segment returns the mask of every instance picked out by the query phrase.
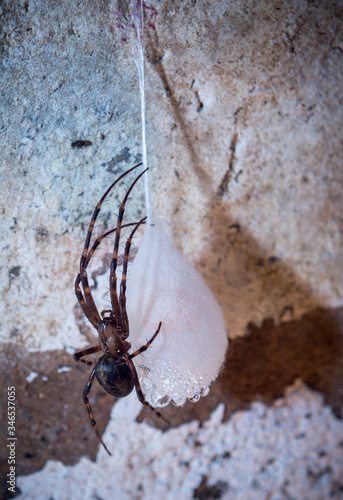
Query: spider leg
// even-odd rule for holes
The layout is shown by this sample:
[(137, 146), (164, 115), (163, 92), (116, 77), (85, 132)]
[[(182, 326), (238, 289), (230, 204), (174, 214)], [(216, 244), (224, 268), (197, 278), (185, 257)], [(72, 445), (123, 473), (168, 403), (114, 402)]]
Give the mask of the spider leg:
[(106, 318), (105, 317), (105, 314), (108, 313), (110, 313), (111, 315), (112, 311), (113, 310), (107, 309), (109, 310), (103, 310), (101, 313), (102, 319)]
[(139, 401), (145, 406), (149, 408), (160, 418), (170, 426), (171, 425), (169, 421), (165, 419), (159, 411), (153, 407), (150, 403), (146, 401), (144, 395), (140, 386), (138, 375), (136, 369), (132, 360), (128, 358), (125, 360), (127, 364), (128, 365), (132, 375), (136, 391)]
[[(86, 261), (85, 268), (87, 268), (91, 259), (93, 256), (95, 251), (100, 244), (103, 239), (109, 235), (115, 232), (116, 232), (117, 228), (114, 228), (107, 232), (102, 235), (95, 240), (92, 246), (91, 250), (89, 250)], [(139, 223), (135, 222), (134, 223), (130, 223), (122, 225), (122, 228), (126, 227), (135, 226)]]
[[(116, 231), (116, 228), (105, 233), (96, 239), (86, 258), (84, 270), (84, 276), (78, 275), (75, 284), (75, 291), (77, 298), (84, 313), (93, 326), (97, 329), (98, 325), (100, 321), (100, 317), (93, 299), (91, 293), (88, 282), (88, 278), (86, 270), (95, 251), (100, 244), (103, 239), (110, 234)], [(138, 223), (131, 223), (123, 225), (122, 227), (127, 227), (143, 223), (143, 220)], [(84, 291), (83, 295), (80, 286), (81, 281)], [(107, 311), (103, 311), (101, 314), (102, 319), (104, 317), (103, 313)], [(110, 309), (108, 312), (112, 312)]]
[(81, 358), (90, 354), (97, 352), (101, 350), (101, 347), (97, 346), (93, 346), (93, 347), (83, 350), (74, 354), (74, 356), (73, 356), (75, 361), (79, 361), (89, 366), (93, 365), (97, 362), (95, 361), (90, 361), (82, 359)]
[[(114, 186), (127, 174), (142, 164), (140, 163), (128, 170), (113, 182), (99, 201), (94, 210), (93, 215), (88, 230), (82, 255), (80, 261), (80, 272), (76, 279), (75, 286), (75, 290), (77, 298), (86, 316), (96, 329), (97, 325), (101, 320), (90, 290), (86, 269), (89, 263), (90, 259), (99, 243), (90, 250), (91, 255), (89, 257), (89, 248), (94, 226), (100, 211), (103, 202)], [(83, 293), (81, 292), (80, 283), (82, 283)]]
[[(97, 309), (93, 301), (93, 307), (86, 300), (81, 290), (80, 285), (82, 279), (79, 273), (75, 282), (75, 293), (82, 309), (85, 315), (92, 325), (97, 329), (98, 323), (96, 312), (94, 315), (94, 309)], [(88, 253), (84, 266), (85, 271), (86, 270), (95, 251), (100, 244), (103, 239), (117, 230), (115, 228), (105, 233), (96, 239)], [(137, 223), (131, 223), (121, 226), (124, 227), (128, 227), (133, 225), (137, 225)], [(101, 314), (102, 318), (104, 317), (103, 314), (104, 310)], [(108, 310), (109, 313), (113, 311)]]
[(84, 299), (89, 309), (91, 315), (96, 323), (97, 325), (101, 320), (101, 319), (93, 298), (92, 295), (89, 284), (87, 271), (84, 269), (82, 273), (83, 274), (79, 274), (81, 281), (84, 295)]
[(146, 350), (147, 350), (150, 345), (159, 333), (162, 323), (163, 322), (160, 322), (158, 328), (151, 339), (143, 346), (136, 351), (130, 355), (129, 354), (129, 359), (131, 359), (137, 356)]
[[(126, 307), (126, 287), (127, 273), (129, 254), (133, 237), (136, 231), (140, 225), (146, 221), (147, 217), (144, 217), (141, 221), (137, 223), (126, 242), (125, 248), (123, 269), (121, 282), (120, 287), (120, 305), (122, 314), (123, 326), (123, 332), (129, 333), (129, 325)], [(123, 335), (124, 339), (128, 336)]]
[(80, 284), (82, 280), (81, 276), (82, 275), (78, 274), (75, 281), (75, 294), (78, 301), (84, 314), (88, 320), (94, 327), (96, 330), (98, 327), (98, 322), (94, 313), (87, 302), (86, 301), (81, 290)]
[(80, 274), (82, 274), (82, 270), (86, 268), (88, 264), (90, 259), (87, 259), (88, 251), (92, 234), (96, 220), (101, 209), (102, 204), (105, 199), (108, 195), (112, 189), (122, 178), (133, 170), (143, 164), (139, 163), (127, 171), (114, 181), (112, 184), (107, 190), (99, 201), (94, 210), (90, 225), (87, 234), (84, 247), (83, 253), (80, 262)]
[(119, 243), (123, 217), (124, 215), (126, 202), (133, 188), (137, 182), (147, 170), (146, 168), (144, 171), (140, 173), (131, 185), (126, 194), (119, 209), (119, 212), (117, 222), (115, 241), (114, 246), (112, 259), (110, 269), (110, 286), (111, 306), (117, 321), (117, 329), (118, 333), (122, 331), (123, 338), (128, 338), (128, 332), (123, 329), (123, 324), (121, 312), (117, 292), (117, 281), (116, 272), (118, 256)]
[(96, 423), (93, 416), (88, 397), (95, 375), (95, 368), (93, 368), (87, 383), (84, 389), (83, 394), (83, 400), (87, 408), (88, 413), (92, 424), (92, 426), (99, 440), (102, 444), (109, 455), (111, 456), (111, 454), (104, 443), (97, 429)]

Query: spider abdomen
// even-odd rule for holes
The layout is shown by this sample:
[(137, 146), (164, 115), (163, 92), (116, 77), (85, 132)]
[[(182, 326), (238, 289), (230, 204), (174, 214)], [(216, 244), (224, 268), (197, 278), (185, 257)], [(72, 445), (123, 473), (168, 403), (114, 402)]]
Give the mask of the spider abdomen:
[(134, 381), (130, 369), (125, 363), (116, 365), (115, 358), (107, 356), (103, 356), (98, 359), (95, 368), (95, 374), (98, 381), (104, 390), (113, 396), (119, 398), (125, 397), (131, 393), (134, 387)]

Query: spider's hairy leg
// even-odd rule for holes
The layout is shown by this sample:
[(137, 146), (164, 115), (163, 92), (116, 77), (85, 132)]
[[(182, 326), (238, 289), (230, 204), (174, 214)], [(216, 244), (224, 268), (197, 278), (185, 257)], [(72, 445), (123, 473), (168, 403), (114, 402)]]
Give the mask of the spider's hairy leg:
[(163, 322), (160, 322), (158, 327), (152, 338), (143, 346), (136, 351), (130, 355), (129, 354), (129, 359), (131, 359), (137, 356), (146, 350), (147, 350), (150, 345), (159, 333), (162, 323)]
[(111, 456), (111, 454), (106, 446), (103, 441), (98, 431), (92, 412), (88, 398), (88, 395), (90, 391), (95, 375), (95, 369), (94, 367), (86, 385), (83, 392), (83, 400), (87, 408), (88, 413), (92, 424), (92, 426), (99, 440), (102, 444), (109, 455)]
[[(83, 279), (79, 273), (75, 282), (75, 293), (77, 297), (79, 303), (85, 315), (92, 325), (97, 329), (99, 321), (95, 312), (96, 308), (93, 300), (93, 305), (85, 300), (85, 298), (81, 290), (80, 284)], [(105, 233), (97, 238), (94, 242), (87, 256), (84, 266), (84, 270), (86, 270), (96, 250), (100, 244), (103, 239), (112, 234), (118, 229), (114, 228)], [(135, 222), (122, 225), (122, 228), (127, 227), (135, 226), (142, 223), (142, 221), (138, 222), (140, 223)], [(102, 318), (103, 320), (103, 313), (101, 313)], [(85, 282), (88, 283), (88, 278)]]
[(140, 386), (138, 375), (135, 367), (132, 360), (127, 358), (126, 362), (130, 369), (133, 378), (136, 391), (139, 400), (143, 405), (147, 407), (151, 410), (169, 426), (171, 425), (169, 421), (164, 418), (163, 415), (148, 402), (145, 399), (144, 395)]
[(143, 163), (139, 163), (124, 173), (118, 178), (114, 181), (101, 198), (97, 204), (94, 210), (90, 225), (89, 226), (86, 238), (83, 252), (82, 256), (80, 260), (80, 275), (87, 266), (86, 262), (91, 259), (87, 259), (89, 247), (94, 227), (97, 218), (101, 210), (102, 204), (110, 192), (113, 188), (122, 178), (135, 169), (139, 167)]
[(129, 188), (123, 200), (119, 209), (114, 247), (113, 252), (110, 269), (110, 291), (111, 303), (112, 309), (117, 320), (118, 326), (120, 330), (121, 328), (123, 338), (128, 338), (128, 332), (123, 328), (123, 324), (120, 306), (117, 293), (117, 282), (116, 271), (117, 267), (118, 253), (120, 238), (122, 223), (123, 218), (125, 210), (125, 206), (129, 196), (133, 188), (138, 181), (144, 174), (148, 169), (148, 168), (141, 172), (136, 178)]
[(153, 407), (150, 403), (146, 401), (144, 395), (140, 386), (138, 375), (135, 367), (132, 361), (132, 358), (137, 356), (146, 350), (147, 350), (150, 345), (159, 333), (161, 328), (162, 322), (160, 322), (156, 331), (150, 340), (143, 346), (132, 354), (127, 356), (125, 360), (130, 369), (134, 382), (136, 391), (138, 398), (141, 403), (149, 408), (160, 418), (170, 426), (170, 422), (164, 418), (160, 412)]
[[(94, 321), (91, 321), (94, 327), (94, 322), (96, 323), (95, 329), (101, 320), (101, 319), (93, 298), (90, 288), (88, 280), (88, 276), (86, 271), (84, 268), (83, 272), (78, 275), (77, 280), (80, 278), (82, 284), (83, 292), (83, 297), (85, 302), (88, 307), (89, 315), (86, 314), (88, 320), (90, 314)], [(78, 295), (77, 293), (77, 297), (79, 297)]]
[[(141, 162), (127, 171), (114, 181), (101, 198), (95, 208), (93, 214), (88, 230), (82, 255), (80, 261), (80, 271), (75, 283), (75, 292), (81, 306), (86, 316), (96, 329), (97, 325), (101, 320), (100, 316), (92, 296), (89, 285), (86, 269), (90, 261), (89, 252), (89, 248), (94, 226), (101, 209), (102, 204), (107, 196), (115, 185), (127, 174), (141, 165)], [(81, 292), (80, 283), (82, 284), (83, 293)]]
[(75, 293), (79, 303), (85, 315), (95, 329), (97, 329), (98, 323), (97, 318), (92, 309), (86, 301), (84, 296), (81, 290), (80, 284), (82, 280), (82, 278), (80, 274), (78, 274), (76, 279), (75, 282)]
[[(100, 244), (102, 240), (111, 234), (113, 234), (118, 229), (115, 227), (97, 238), (94, 242), (91, 249), (89, 251), (85, 265), (85, 268), (87, 268), (89, 264), (91, 259), (93, 256), (95, 251)], [(134, 226), (141, 223), (134, 222), (132, 223), (128, 223), (121, 226), (123, 228)]]
[(78, 352), (74, 354), (74, 360), (77, 361), (81, 362), (89, 366), (90, 366), (96, 363), (96, 361), (90, 361), (82, 359), (83, 357), (93, 353), (98, 352), (102, 349), (101, 348), (100, 346), (94, 346)]
[(144, 217), (141, 221), (137, 223), (126, 242), (124, 256), (124, 261), (123, 265), (122, 278), (120, 286), (120, 304), (122, 316), (123, 324), (123, 332), (129, 332), (129, 325), (126, 307), (126, 288), (127, 272), (129, 256), (132, 240), (135, 233), (141, 224), (145, 223), (147, 217)]

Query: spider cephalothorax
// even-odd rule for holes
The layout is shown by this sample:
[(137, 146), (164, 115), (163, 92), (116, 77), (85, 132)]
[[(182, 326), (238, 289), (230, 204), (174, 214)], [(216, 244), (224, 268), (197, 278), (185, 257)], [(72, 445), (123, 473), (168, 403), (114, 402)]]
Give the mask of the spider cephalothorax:
[(111, 317), (109, 318), (104, 318), (99, 324), (97, 329), (98, 331), (98, 338), (99, 344), (101, 348), (107, 356), (110, 356), (115, 359), (121, 359), (123, 355), (127, 353), (131, 347), (131, 344), (124, 338), (122, 333), (118, 333), (115, 320)]
[[(90, 244), (94, 226), (104, 200), (112, 189), (124, 176), (142, 164), (138, 164), (123, 174), (109, 187), (96, 206), (93, 215), (87, 234), (84, 249), (80, 261), (80, 270), (75, 282), (75, 292), (80, 305), (87, 318), (98, 333), (98, 344), (74, 354), (74, 359), (90, 366), (94, 365), (87, 383), (83, 392), (83, 398), (95, 432), (108, 453), (110, 454), (97, 429), (88, 398), (91, 387), (95, 377), (103, 388), (111, 395), (117, 397), (127, 397), (135, 387), (140, 402), (151, 409), (158, 416), (163, 418), (161, 414), (146, 401), (141, 389), (136, 369), (132, 359), (146, 350), (160, 332), (161, 322), (151, 339), (139, 349), (130, 355), (131, 344), (126, 340), (129, 336), (129, 322), (126, 309), (126, 283), (128, 262), (132, 239), (139, 226), (145, 222), (146, 217), (137, 223), (122, 225), (126, 202), (134, 186), (146, 170), (139, 174), (128, 190), (121, 204), (117, 221), (117, 226), (96, 239), (90, 248)], [(110, 287), (111, 309), (102, 311), (100, 315), (94, 302), (88, 281), (87, 268), (96, 249), (104, 238), (115, 232), (115, 239), (110, 269)], [(117, 291), (117, 279), (116, 275), (121, 229), (129, 226), (134, 227), (126, 241), (119, 298)], [(85, 356), (102, 351), (103, 355), (96, 361), (83, 360)]]

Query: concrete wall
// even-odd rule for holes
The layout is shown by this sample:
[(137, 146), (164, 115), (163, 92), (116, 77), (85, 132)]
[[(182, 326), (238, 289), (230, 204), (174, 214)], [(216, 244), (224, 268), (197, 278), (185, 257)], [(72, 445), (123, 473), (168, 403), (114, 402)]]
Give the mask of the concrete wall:
[[(175, 428), (170, 437), (179, 449), (194, 434), (221, 450), (211, 455), (204, 448), (186, 447), (188, 455), (176, 462), (160, 446), (147, 462), (134, 458), (146, 439), (161, 443), (160, 431), (134, 421), (140, 409), (123, 401), (121, 426), (131, 438), (112, 445), (116, 452), (128, 454), (115, 487), (132, 498), (149, 498), (160, 491), (156, 463), (181, 471), (178, 481), (169, 475), (163, 484), (173, 498), (217, 498), (210, 486), (216, 484), (222, 498), (308, 498), (339, 497), (342, 490), (337, 443), (343, 439), (342, 423), (342, 320), (343, 289), (342, 272), (342, 119), (342, 8), (339, 2), (273, 1), (155, 1), (158, 14), (146, 40), (147, 145), (150, 170), (151, 201), (157, 215), (169, 220), (177, 246), (204, 278), (222, 308), (232, 343), (224, 372), (209, 395), (196, 404), (164, 411)], [(94, 460), (98, 447), (81, 400), (89, 369), (72, 361), (73, 350), (95, 343), (93, 334), (76, 303), (73, 288), (82, 246), (95, 203), (115, 178), (140, 160), (140, 107), (137, 71), (132, 54), (132, 31), (127, 43), (122, 42), (123, 32), (117, 27), (115, 2), (9, 1), (2, 2), (1, 144), (2, 228), (1, 310), (2, 376), (6, 386), (17, 386), (17, 476), (36, 472), (51, 458), (73, 466), (85, 455)], [(260, 418), (254, 409), (256, 400), (262, 400), (266, 433), (287, 436), (284, 446), (290, 458), (277, 465), (283, 479), (275, 486), (274, 472), (262, 481), (256, 475), (277, 452), (277, 438), (269, 440), (267, 456), (249, 434)], [(240, 487), (230, 478), (232, 443), (227, 437), (236, 417), (253, 419), (251, 426), (238, 425), (236, 449), (244, 450), (251, 437), (255, 466), (249, 469), (250, 452), (236, 464), (242, 475)], [(52, 479), (64, 474), (61, 463), (43, 475), (48, 490), (40, 496), (22, 479), (22, 498), (67, 498), (66, 485)], [(101, 433), (106, 427), (113, 400), (94, 387), (92, 402)], [(97, 235), (116, 223), (114, 214), (125, 189), (123, 184), (103, 209)], [(132, 221), (145, 214), (144, 184), (138, 184), (127, 208)], [(91, 270), (95, 288), (108, 265), (109, 246), (100, 249)], [(313, 445), (311, 413), (328, 430)], [(147, 479), (143, 489), (129, 480), (143, 466)], [(208, 427), (217, 430), (209, 437), (198, 428), (198, 421), (207, 421), (216, 408)], [(193, 479), (181, 490), (188, 473), (180, 463), (187, 460)], [(287, 413), (276, 425), (278, 404), (286, 405)], [(304, 433), (301, 452), (292, 444), (299, 433)], [(304, 464), (296, 478), (288, 463)], [(299, 376), (310, 389), (299, 382), (284, 395), (284, 390)], [(70, 145), (79, 139), (93, 144), (79, 148)], [(70, 482), (78, 489), (79, 472)], [(118, 420), (119, 405), (115, 405), (112, 416)], [(226, 423), (215, 421), (221, 410)], [(87, 459), (85, 474), (95, 465)], [(97, 301), (107, 291), (96, 289)], [(263, 485), (250, 491), (253, 480)], [(97, 493), (87, 486), (90, 499)]]

